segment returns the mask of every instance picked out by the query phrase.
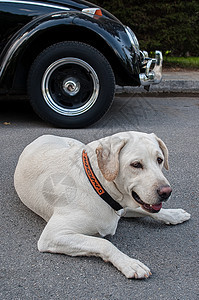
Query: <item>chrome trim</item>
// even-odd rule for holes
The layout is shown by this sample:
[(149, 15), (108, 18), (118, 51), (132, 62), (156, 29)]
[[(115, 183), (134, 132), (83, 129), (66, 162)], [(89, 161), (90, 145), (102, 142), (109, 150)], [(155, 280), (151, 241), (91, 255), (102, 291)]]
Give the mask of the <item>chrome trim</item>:
[(0, 0), (0, 2), (11, 3), (23, 4), (30, 5), (34, 5), (46, 7), (59, 9), (64, 10), (68, 10), (66, 11), (70, 10), (70, 9), (64, 6), (58, 5), (47, 4), (39, 2), (25, 1), (15, 0), (3, 1), (5, 0)]
[[(155, 58), (150, 58), (148, 57), (148, 53), (145, 51), (144, 51), (140, 54), (143, 56), (143, 60), (144, 59), (142, 64), (146, 63), (145, 72), (146, 73), (143, 73), (139, 74), (140, 84), (144, 86), (148, 86), (152, 84), (157, 84), (161, 82), (162, 78), (162, 65), (163, 59), (162, 52), (156, 50), (155, 53)], [(151, 65), (154, 64), (154, 66), (152, 70), (151, 69)]]
[(124, 26), (125, 30), (132, 45), (135, 49), (137, 53), (138, 55), (139, 53), (139, 43), (137, 38), (135, 34), (128, 26)]
[(143, 57), (144, 60), (148, 58), (149, 56), (148, 57), (148, 52), (146, 51), (142, 51)]

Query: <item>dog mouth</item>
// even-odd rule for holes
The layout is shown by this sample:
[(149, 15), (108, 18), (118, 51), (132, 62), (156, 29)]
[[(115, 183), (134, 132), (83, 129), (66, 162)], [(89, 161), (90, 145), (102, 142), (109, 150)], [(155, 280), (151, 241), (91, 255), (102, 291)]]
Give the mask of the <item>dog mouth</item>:
[(132, 192), (132, 196), (134, 199), (142, 208), (143, 209), (151, 213), (156, 213), (160, 211), (162, 207), (162, 203), (158, 204), (153, 204), (155, 205), (148, 204), (142, 201), (138, 195), (138, 194), (133, 191)]

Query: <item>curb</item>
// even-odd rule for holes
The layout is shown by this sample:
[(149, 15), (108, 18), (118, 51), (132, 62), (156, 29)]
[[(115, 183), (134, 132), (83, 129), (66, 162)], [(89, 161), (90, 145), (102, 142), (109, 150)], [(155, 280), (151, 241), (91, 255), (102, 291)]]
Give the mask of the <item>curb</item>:
[(116, 94), (147, 94), (148, 96), (151, 94), (175, 93), (180, 94), (184, 93), (193, 94), (199, 94), (199, 72), (194, 71), (192, 72), (169, 72), (163, 73), (163, 78), (160, 84), (156, 85), (151, 85), (149, 91), (146, 91), (143, 86), (138, 87), (126, 86), (116, 86)]

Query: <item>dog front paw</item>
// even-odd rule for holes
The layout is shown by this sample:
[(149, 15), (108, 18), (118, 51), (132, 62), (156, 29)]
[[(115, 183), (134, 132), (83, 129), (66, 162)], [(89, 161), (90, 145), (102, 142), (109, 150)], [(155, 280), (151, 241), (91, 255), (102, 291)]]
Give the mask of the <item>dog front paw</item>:
[(135, 279), (139, 279), (148, 278), (148, 277), (153, 274), (151, 273), (149, 268), (141, 262), (139, 260), (133, 259), (127, 256), (125, 256), (125, 259), (120, 260), (122, 261), (117, 261), (117, 264), (114, 265), (129, 279), (133, 278)]
[(154, 218), (163, 222), (166, 224), (170, 225), (176, 225), (184, 222), (190, 219), (191, 215), (184, 210), (182, 209), (161, 209), (161, 211), (155, 215), (154, 214)]

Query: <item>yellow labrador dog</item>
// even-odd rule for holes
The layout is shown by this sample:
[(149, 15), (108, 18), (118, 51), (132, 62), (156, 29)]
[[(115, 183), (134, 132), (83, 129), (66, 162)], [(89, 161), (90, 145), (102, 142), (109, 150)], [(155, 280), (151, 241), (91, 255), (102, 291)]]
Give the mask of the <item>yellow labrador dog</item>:
[(131, 131), (116, 134), (90, 143), (86, 145), (76, 140), (70, 138), (45, 135), (40, 137), (27, 146), (21, 155), (15, 172), (14, 181), (16, 190), (23, 203), (47, 222), (38, 242), (38, 249), (42, 252), (61, 253), (74, 256), (99, 256), (105, 261), (109, 261), (128, 278), (148, 278), (151, 274), (150, 269), (138, 260), (129, 257), (120, 251), (109, 241), (98, 236), (114, 235), (119, 221), (120, 217), (136, 217), (149, 216), (157, 220), (163, 221), (167, 224), (176, 224), (184, 222), (190, 218), (190, 214), (181, 209), (162, 209), (162, 203), (168, 199), (172, 191), (168, 182), (161, 171), (163, 166), (168, 170), (168, 151), (163, 141), (154, 134), (149, 134)]

